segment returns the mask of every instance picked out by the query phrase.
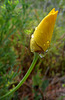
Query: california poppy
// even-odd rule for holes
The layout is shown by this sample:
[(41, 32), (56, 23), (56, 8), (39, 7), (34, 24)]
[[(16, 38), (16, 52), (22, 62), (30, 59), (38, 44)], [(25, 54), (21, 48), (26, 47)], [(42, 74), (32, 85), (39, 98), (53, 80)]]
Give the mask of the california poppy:
[(35, 29), (34, 33), (32, 34), (30, 42), (30, 46), (31, 52), (32, 52), (43, 51), (41, 50), (46, 51), (50, 44), (53, 32), (56, 19), (58, 12), (57, 10), (56, 12), (54, 7), (49, 13), (40, 23)]

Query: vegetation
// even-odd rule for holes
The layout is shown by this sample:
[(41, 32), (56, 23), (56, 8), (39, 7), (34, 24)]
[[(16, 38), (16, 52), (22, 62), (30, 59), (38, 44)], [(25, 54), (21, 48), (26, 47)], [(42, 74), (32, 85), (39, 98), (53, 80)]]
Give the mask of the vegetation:
[[(33, 53), (31, 53), (30, 48), (30, 42), (31, 34), (34, 32), (35, 28), (39, 23), (48, 13), (52, 8), (55, 8), (59, 11), (56, 22), (50, 47), (47, 52), (43, 53), (45, 54), (40, 54), (39, 60), (37, 62), (33, 71), (30, 75), (26, 82), (14, 93), (10, 95), (4, 99), (2, 100), (45, 100), (55, 100), (58, 98), (59, 100), (63, 100), (65, 94), (65, 92), (63, 96), (62, 93), (57, 96), (55, 95), (56, 97), (56, 98), (49, 95), (51, 91), (55, 89), (59, 90), (61, 87), (61, 89), (65, 89), (65, 48), (65, 0), (0, 0), (0, 97), (6, 94), (6, 93), (10, 91), (18, 84), (25, 74), (30, 66), (33, 59)], [(58, 80), (58, 77), (60, 81), (56, 81)], [(61, 83), (61, 79), (63, 79), (62, 81)], [(54, 95), (55, 93), (55, 92), (53, 93)], [(56, 88), (58, 87), (59, 89)], [(50, 99), (51, 98), (53, 99)]]

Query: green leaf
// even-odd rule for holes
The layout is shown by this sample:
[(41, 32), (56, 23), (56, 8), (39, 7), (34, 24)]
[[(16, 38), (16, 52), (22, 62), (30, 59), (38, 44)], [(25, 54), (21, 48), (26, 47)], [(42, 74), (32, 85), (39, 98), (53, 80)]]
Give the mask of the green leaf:
[(43, 92), (44, 92), (47, 87), (48, 87), (49, 83), (49, 81), (48, 80), (44, 80), (41, 87)]

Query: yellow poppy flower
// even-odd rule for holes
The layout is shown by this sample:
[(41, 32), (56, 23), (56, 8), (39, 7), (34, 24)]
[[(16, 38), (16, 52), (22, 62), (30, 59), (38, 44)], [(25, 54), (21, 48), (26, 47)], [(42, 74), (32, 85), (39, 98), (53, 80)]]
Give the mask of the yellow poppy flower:
[(49, 13), (40, 23), (36, 28), (33, 34), (32, 35), (30, 42), (30, 46), (31, 52), (32, 52), (43, 51), (41, 50), (46, 51), (50, 44), (53, 32), (56, 19), (58, 12), (57, 10), (56, 12), (54, 7)]

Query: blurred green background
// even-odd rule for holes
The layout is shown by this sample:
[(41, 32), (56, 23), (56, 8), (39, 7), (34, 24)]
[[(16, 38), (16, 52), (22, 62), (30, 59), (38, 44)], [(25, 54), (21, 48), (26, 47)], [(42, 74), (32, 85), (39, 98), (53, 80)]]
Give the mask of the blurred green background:
[[(0, 96), (4, 95), (18, 84), (25, 74), (30, 66), (33, 59), (33, 53), (31, 53), (30, 48), (30, 41), (31, 35), (34, 32), (35, 28), (39, 23), (49, 12), (52, 8), (54, 8), (59, 11), (54, 29), (52, 40), (50, 46), (47, 53), (46, 51), (43, 56), (41, 54), (42, 58), (39, 57), (39, 59), (34, 69), (27, 80), (15, 93), (4, 99), (2, 100), (43, 100), (43, 96), (42, 93), (45, 92), (46, 87), (50, 84), (49, 78), (53, 78), (56, 76), (62, 77), (65, 73), (65, 0), (0, 0)], [(47, 100), (46, 98), (45, 100)]]

